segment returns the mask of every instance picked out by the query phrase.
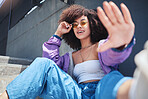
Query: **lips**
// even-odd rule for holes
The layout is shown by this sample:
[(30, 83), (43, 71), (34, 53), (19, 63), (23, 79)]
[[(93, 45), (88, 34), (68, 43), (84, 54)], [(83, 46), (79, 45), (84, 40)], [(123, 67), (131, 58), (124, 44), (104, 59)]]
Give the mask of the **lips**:
[(84, 30), (81, 30), (77, 32), (79, 34), (85, 32)]

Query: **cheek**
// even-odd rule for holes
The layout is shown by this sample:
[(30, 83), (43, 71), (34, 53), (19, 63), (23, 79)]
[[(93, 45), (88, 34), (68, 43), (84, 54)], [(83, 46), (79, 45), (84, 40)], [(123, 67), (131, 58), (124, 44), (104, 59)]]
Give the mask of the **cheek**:
[(90, 29), (88, 25), (85, 29), (88, 35), (89, 33), (90, 35), (91, 30), (90, 32)]
[(77, 33), (75, 29), (74, 29), (73, 29), (75, 36)]

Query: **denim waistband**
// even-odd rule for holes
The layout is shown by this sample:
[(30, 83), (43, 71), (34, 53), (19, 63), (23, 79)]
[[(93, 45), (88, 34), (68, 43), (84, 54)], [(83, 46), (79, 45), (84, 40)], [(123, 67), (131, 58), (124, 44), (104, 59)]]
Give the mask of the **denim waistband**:
[(82, 90), (82, 99), (94, 99), (95, 95), (95, 91), (99, 81), (93, 81), (95, 82), (83, 83), (79, 84), (79, 86)]
[(85, 83), (81, 83), (78, 85), (82, 85), (93, 84), (98, 84), (99, 81), (95, 81), (91, 82)]

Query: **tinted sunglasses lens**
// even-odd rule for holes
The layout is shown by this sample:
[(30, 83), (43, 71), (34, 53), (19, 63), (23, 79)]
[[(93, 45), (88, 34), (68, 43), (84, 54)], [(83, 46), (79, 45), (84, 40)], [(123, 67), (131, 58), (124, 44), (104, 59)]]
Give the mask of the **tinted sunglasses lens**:
[(87, 22), (86, 21), (82, 21), (80, 24), (82, 27), (85, 26)]
[[(79, 24), (80, 23), (75, 22), (72, 24), (73, 28), (77, 28), (77, 27)], [(82, 27), (86, 25), (87, 23), (87, 21), (83, 20), (85, 21), (81, 21), (80, 24), (82, 26)]]
[(73, 28), (77, 28), (78, 24), (79, 23), (73, 23), (72, 26)]

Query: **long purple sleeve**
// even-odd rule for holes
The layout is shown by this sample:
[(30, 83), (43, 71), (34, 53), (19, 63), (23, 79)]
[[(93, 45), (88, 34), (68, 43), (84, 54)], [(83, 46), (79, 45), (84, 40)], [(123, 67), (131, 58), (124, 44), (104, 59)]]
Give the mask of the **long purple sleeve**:
[(60, 39), (56, 38), (57, 37), (52, 36), (48, 41), (44, 43), (42, 47), (43, 47), (43, 55), (42, 56), (52, 60), (64, 71), (67, 72), (68, 70), (70, 59), (69, 60), (69, 55), (67, 52), (65, 55), (61, 56), (59, 54), (59, 48), (61, 44), (61, 43)]
[[(131, 42), (127, 47), (122, 50), (121, 51), (113, 48), (112, 49), (108, 49), (108, 50), (104, 52), (98, 53), (99, 60), (103, 70), (106, 74), (110, 72), (111, 70), (112, 69), (108, 66), (114, 67), (112, 68), (117, 69), (118, 68), (118, 64), (119, 64), (126, 60), (129, 56), (132, 50), (133, 46), (135, 43), (135, 39), (133, 38)], [(99, 45), (100, 47), (101, 45), (102, 44), (107, 40), (102, 40)]]
[[(111, 71), (111, 67), (114, 67), (112, 68), (116, 69), (118, 68), (118, 64), (119, 64), (126, 60), (129, 56), (132, 50), (132, 48), (135, 43), (134, 37), (131, 42), (127, 47), (122, 50), (121, 51), (113, 48), (108, 50), (104, 52), (98, 53), (99, 60), (102, 68), (103, 70), (106, 74), (110, 72)], [(70, 65), (69, 66), (70, 62), (70, 58), (69, 53), (64, 54), (66, 55), (60, 56), (59, 53), (59, 48), (61, 44), (61, 43), (60, 39), (57, 38), (52, 36), (48, 41), (43, 44), (43, 57), (49, 58), (50, 59), (54, 61), (60, 68), (66, 72), (68, 72), (68, 69)], [(100, 41), (99, 46), (105, 42), (105, 40), (101, 40), (103, 41)]]

